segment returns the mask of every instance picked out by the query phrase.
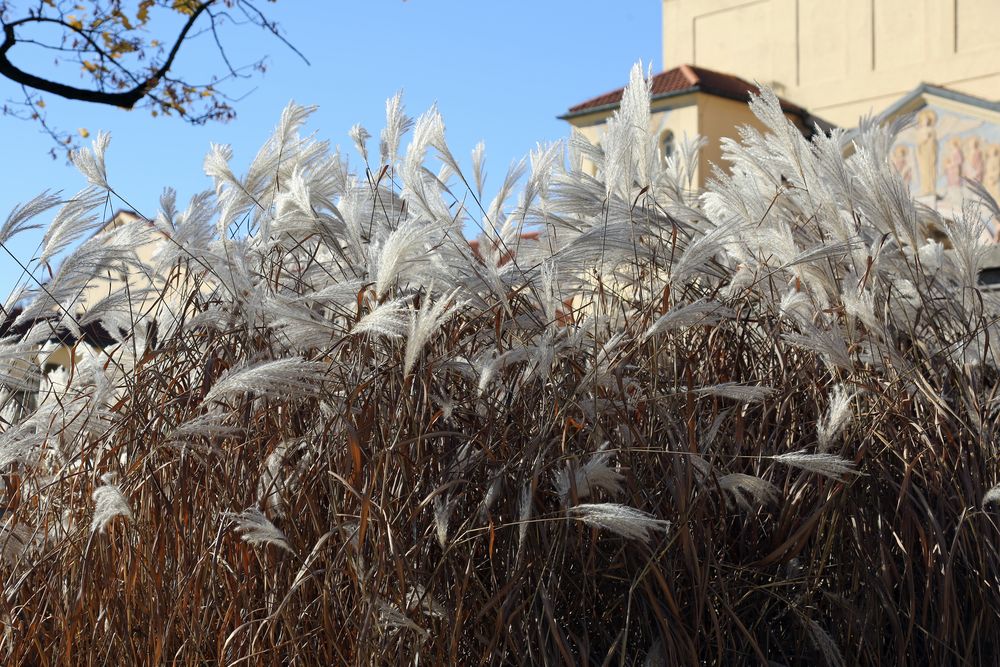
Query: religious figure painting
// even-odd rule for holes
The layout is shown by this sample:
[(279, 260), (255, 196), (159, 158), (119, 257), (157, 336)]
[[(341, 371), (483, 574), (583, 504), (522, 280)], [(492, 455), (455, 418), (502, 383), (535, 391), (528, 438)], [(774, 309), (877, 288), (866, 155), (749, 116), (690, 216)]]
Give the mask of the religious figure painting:
[[(1000, 202), (1000, 124), (986, 121), (982, 118), (933, 105), (926, 105), (914, 114), (914, 122), (900, 133), (890, 154), (891, 163), (920, 202), (937, 210), (946, 216), (958, 215), (968, 194), (966, 181), (979, 181), (993, 197)], [(984, 218), (984, 237), (995, 238), (997, 233), (996, 221)]]

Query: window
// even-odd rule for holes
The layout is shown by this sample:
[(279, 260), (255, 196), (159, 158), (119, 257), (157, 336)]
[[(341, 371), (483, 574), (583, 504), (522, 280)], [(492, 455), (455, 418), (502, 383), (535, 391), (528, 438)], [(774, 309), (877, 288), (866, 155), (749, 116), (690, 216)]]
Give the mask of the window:
[(664, 163), (674, 154), (675, 146), (675, 140), (674, 133), (669, 129), (662, 132), (659, 142), (661, 157)]

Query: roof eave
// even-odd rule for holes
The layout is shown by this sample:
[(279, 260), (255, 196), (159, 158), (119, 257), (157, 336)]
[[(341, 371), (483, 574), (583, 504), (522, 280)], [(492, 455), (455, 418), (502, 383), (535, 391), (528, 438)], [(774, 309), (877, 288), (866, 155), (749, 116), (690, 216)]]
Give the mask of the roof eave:
[(882, 119), (893, 117), (906, 109), (923, 96), (933, 96), (1000, 114), (1000, 102), (994, 102), (968, 94), (927, 83), (922, 83), (880, 113), (878, 117)]
[[(699, 92), (746, 103), (750, 101), (748, 96), (745, 100), (741, 95), (735, 95), (727, 91), (723, 91), (703, 84), (699, 84), (687, 88), (654, 95), (650, 97), (650, 103)], [(620, 106), (620, 102), (609, 103), (576, 111), (571, 111), (556, 117), (558, 119), (567, 121), (587, 115), (615, 110)], [(814, 117), (806, 110), (798, 106), (782, 104), (782, 109), (785, 113), (789, 113), (798, 116), (806, 123)]]
[[(569, 120), (591, 114), (612, 111), (620, 107), (620, 100), (619, 102), (609, 103), (576, 111), (571, 111), (556, 117), (560, 120)], [(650, 103), (662, 100), (691, 94), (697, 92), (707, 92), (700, 86), (692, 86), (687, 88), (669, 92), (652, 95), (650, 99)]]

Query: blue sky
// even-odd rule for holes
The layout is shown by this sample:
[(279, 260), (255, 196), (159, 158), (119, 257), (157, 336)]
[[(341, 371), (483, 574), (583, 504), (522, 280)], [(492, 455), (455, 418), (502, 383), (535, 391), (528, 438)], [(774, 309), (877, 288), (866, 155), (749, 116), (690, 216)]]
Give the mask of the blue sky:
[[(154, 215), (164, 186), (176, 188), (179, 204), (212, 184), (202, 171), (202, 160), (211, 142), (231, 144), (237, 169), (246, 165), (271, 131), (288, 101), (320, 106), (309, 126), (318, 136), (349, 150), (348, 128), (359, 121), (376, 137), (384, 122), (384, 100), (402, 88), (408, 114), (415, 117), (436, 101), (445, 119), (449, 144), (456, 155), (468, 155), (479, 140), (486, 142), (488, 185), (498, 183), (510, 162), (523, 156), (539, 142), (567, 137), (569, 126), (555, 118), (573, 104), (626, 83), (630, 66), (639, 59), (659, 70), (661, 55), (661, 0), (598, 1), (594, 0), (508, 0), (489, 2), (466, 0), (280, 0), (275, 4), (261, 3), (289, 39), (312, 63), (307, 65), (276, 40), (256, 29), (234, 29), (228, 33), (230, 54), (238, 64), (268, 54), (268, 73), (230, 88), (229, 93), (247, 96), (237, 104), (237, 120), (194, 127), (172, 118), (152, 118), (148, 111), (127, 111), (44, 96), (51, 123), (64, 130), (107, 130), (113, 136), (107, 159), (110, 182), (140, 213)], [(48, 155), (52, 141), (31, 123), (0, 116), (0, 216), (45, 189), (61, 190), (67, 197), (87, 185), (74, 168)], [(178, 70), (201, 80), (208, 67), (220, 72), (211, 44), (203, 40), (182, 51)], [(42, 232), (23, 234), (10, 248), (22, 261), (32, 258)], [(0, 255), (0, 293), (8, 294), (21, 270), (5, 255)], [(0, 96), (17, 99), (19, 89), (0, 78)], [(68, 67), (58, 76), (72, 84), (78, 74)]]

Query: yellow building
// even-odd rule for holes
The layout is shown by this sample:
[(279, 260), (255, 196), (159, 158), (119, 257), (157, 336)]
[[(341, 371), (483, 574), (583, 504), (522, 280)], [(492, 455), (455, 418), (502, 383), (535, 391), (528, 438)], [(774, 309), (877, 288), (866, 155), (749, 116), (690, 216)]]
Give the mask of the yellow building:
[[(661, 152), (664, 156), (671, 154), (677, 142), (686, 137), (701, 136), (708, 141), (700, 155), (695, 180), (700, 186), (711, 173), (709, 164), (721, 164), (720, 138), (734, 135), (734, 128), (746, 124), (763, 127), (750, 111), (747, 104), (751, 91), (757, 90), (754, 85), (738, 77), (695, 66), (682, 65), (653, 76), (651, 84), (651, 103), (650, 130), (659, 137)], [(573, 106), (559, 118), (569, 122), (593, 143), (599, 142), (605, 123), (618, 107), (624, 90), (619, 88)], [(825, 122), (811, 115), (804, 109), (782, 98), (782, 106), (788, 118), (808, 135), (817, 124), (825, 126)]]

